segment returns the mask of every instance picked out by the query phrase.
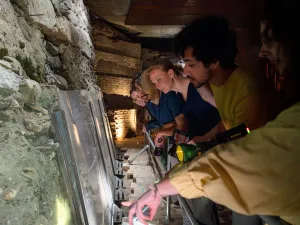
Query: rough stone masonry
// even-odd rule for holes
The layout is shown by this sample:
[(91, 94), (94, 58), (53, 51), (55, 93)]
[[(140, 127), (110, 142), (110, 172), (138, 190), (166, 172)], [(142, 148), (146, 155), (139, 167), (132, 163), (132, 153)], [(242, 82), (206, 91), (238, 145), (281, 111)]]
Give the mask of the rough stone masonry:
[(57, 104), (57, 88), (64, 89), (85, 88), (94, 84), (95, 80), (92, 70), (92, 66), (94, 58), (94, 51), (90, 36), (91, 29), (87, 10), (84, 5), (82, 0), (0, 0), (0, 7), (0, 146), (0, 224), (23, 225), (48, 225), (59, 224), (56, 209), (58, 199), (66, 211), (63, 219), (70, 221), (65, 224), (73, 224), (72, 219), (68, 214), (68, 210), (65, 191), (61, 182), (55, 151), (60, 147), (56, 142), (51, 121), (51, 115)]

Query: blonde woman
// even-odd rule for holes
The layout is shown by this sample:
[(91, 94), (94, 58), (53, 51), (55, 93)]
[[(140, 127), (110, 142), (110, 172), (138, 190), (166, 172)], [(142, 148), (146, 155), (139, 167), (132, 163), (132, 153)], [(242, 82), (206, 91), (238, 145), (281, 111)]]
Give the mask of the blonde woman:
[[(214, 135), (222, 129), (222, 123), (220, 123), (220, 116), (217, 109), (213, 105), (213, 97), (208, 88), (204, 86), (199, 91), (195, 88), (188, 78), (183, 77), (180, 71), (167, 59), (159, 59), (152, 64), (143, 72), (142, 81), (142, 85), (143, 89), (153, 93), (153, 89), (157, 89), (166, 94), (176, 92), (185, 101), (185, 105), (182, 109), (182, 117), (186, 118), (188, 125), (188, 133), (190, 140), (198, 136), (204, 136), (207, 140), (211, 139)], [(163, 136), (171, 136), (173, 132), (172, 130), (167, 130), (165, 131), (158, 132), (155, 141)], [(201, 92), (205, 94), (206, 100), (202, 97)]]
[[(152, 120), (145, 124), (144, 129), (148, 131), (154, 128), (159, 128), (160, 126), (161, 130), (170, 129), (176, 125), (180, 127), (185, 123), (183, 118), (181, 114), (181, 110), (184, 106), (184, 102), (180, 96), (176, 95), (176, 93), (172, 93), (166, 94), (162, 93), (160, 94), (158, 90), (154, 89), (151, 90), (142, 88), (140, 83), (140, 79), (141, 73), (135, 78), (133, 79), (130, 92), (131, 97), (136, 104), (143, 107), (146, 107), (148, 112), (152, 118)], [(157, 144), (161, 147), (162, 143)]]

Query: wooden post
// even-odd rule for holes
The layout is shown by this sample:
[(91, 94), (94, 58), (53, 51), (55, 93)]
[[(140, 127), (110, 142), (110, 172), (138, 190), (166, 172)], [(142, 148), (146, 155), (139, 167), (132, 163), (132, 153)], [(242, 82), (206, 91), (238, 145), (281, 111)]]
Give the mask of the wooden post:
[(126, 41), (131, 42), (131, 39), (126, 36), (120, 32), (116, 30), (112, 27), (110, 26), (102, 20), (101, 19), (97, 19), (92, 17), (92, 25), (93, 27), (92, 36), (103, 35), (108, 37), (112, 39), (118, 39)]
[(96, 49), (95, 53), (96, 57), (96, 61), (102, 60), (101, 61), (116, 63), (118, 65), (134, 69), (135, 70), (140, 71), (141, 69), (141, 63), (140, 59), (132, 58), (131, 57), (114, 54), (108, 53), (101, 51), (97, 51)]
[(103, 35), (98, 34), (92, 37), (93, 44), (95, 49), (101, 51), (114, 54), (131, 57), (133, 58), (140, 59), (141, 57), (141, 44), (137, 43), (133, 43), (125, 41), (119, 40), (113, 40)]

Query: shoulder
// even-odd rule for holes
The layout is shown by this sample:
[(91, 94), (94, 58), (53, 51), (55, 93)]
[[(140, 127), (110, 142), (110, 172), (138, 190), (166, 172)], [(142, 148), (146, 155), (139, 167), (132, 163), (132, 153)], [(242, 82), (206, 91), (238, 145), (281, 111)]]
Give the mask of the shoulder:
[(146, 107), (150, 107), (155, 104), (150, 101), (146, 103)]
[(156, 106), (155, 104), (151, 102), (147, 102), (146, 105), (146, 107), (148, 110), (151, 109)]
[(165, 98), (169, 101), (173, 101), (173, 100), (177, 101), (181, 101), (182, 97), (183, 96), (179, 93), (173, 92), (175, 91), (172, 91), (168, 92), (166, 95), (165, 93)]
[(162, 92), (162, 96), (164, 96), (168, 98), (177, 97), (177, 93), (173, 91), (169, 91), (169, 92), (165, 94), (163, 93)]
[(286, 124), (287, 126), (296, 127), (300, 128), (300, 102), (297, 103), (285, 110), (280, 113), (275, 120), (275, 121)]
[(244, 88), (250, 91), (253, 90), (257, 89), (258, 85), (257, 84), (259, 83), (257, 79), (257, 75), (250, 71), (246, 69), (241, 67), (237, 67), (235, 71), (233, 72), (232, 77), (232, 81), (237, 85), (242, 88)]

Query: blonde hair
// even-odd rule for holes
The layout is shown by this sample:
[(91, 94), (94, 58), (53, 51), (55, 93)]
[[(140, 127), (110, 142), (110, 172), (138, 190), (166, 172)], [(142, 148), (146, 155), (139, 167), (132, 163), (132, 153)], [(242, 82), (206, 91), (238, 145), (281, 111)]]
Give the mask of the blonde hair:
[(160, 103), (159, 102), (160, 95), (159, 90), (156, 89), (154, 85), (151, 81), (145, 70), (142, 74), (142, 78), (141, 85), (142, 89), (145, 93), (149, 95), (148, 98), (156, 104)]
[(176, 66), (170, 61), (166, 59), (158, 59), (149, 66), (142, 74), (142, 80), (141, 84), (142, 88), (145, 93), (149, 94), (150, 99), (155, 102), (159, 102), (159, 92), (155, 87), (155, 85), (151, 82), (150, 78), (150, 74), (153, 70), (158, 69), (163, 71), (167, 73), (170, 69), (173, 70), (176, 75), (181, 75), (183, 68), (180, 69), (180, 67)]

